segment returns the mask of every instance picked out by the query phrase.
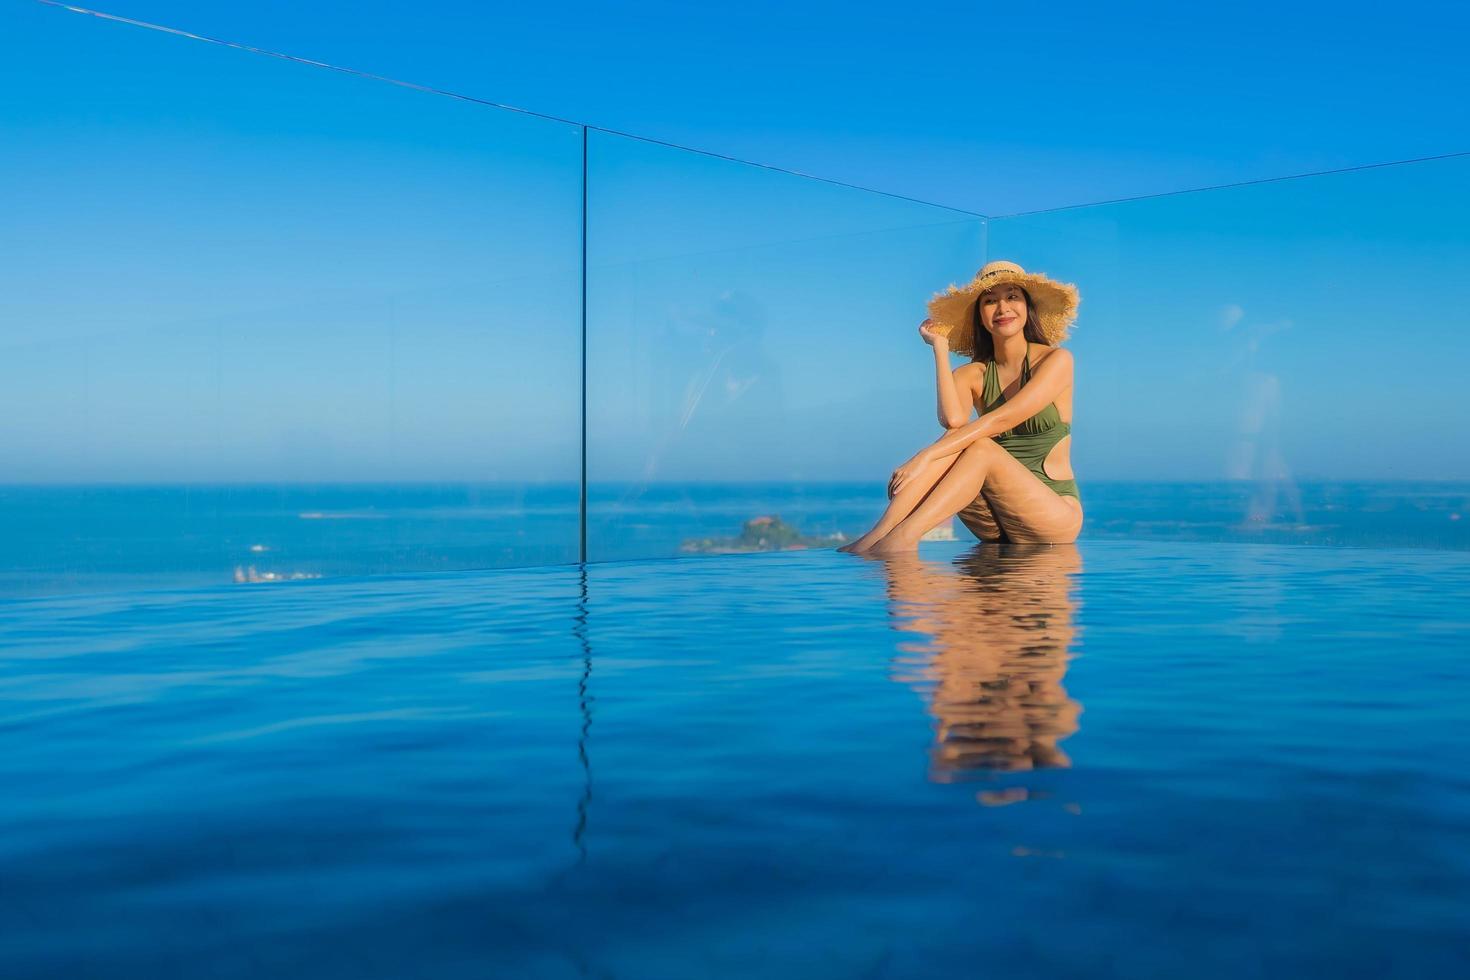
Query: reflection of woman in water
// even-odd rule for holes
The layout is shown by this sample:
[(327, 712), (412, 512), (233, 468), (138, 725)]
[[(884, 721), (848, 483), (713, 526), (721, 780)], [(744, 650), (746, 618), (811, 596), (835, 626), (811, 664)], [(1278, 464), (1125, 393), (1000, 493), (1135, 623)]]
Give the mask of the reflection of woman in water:
[(937, 741), (931, 753), (931, 778), (945, 783), (979, 771), (1065, 767), (1071, 763), (1057, 743), (1077, 730), (1081, 706), (1067, 695), (1062, 683), (1076, 631), (1071, 578), (1082, 570), (1077, 546), (1011, 545), (977, 549), (957, 560), (953, 570), (924, 562), (915, 553), (895, 556), (885, 563), (895, 628), (927, 635), (929, 643), (903, 647), (921, 656), (903, 661), (904, 670), (896, 679), (928, 688)]
[[(888, 489), (891, 504), (871, 531), (839, 550), (860, 553), (890, 553), (913, 550), (926, 532), (955, 515), (981, 540), (1044, 543), (1075, 542), (1084, 520), (1080, 497), (1070, 464), (1070, 437), (1073, 402), (1073, 356), (1059, 346), (1077, 310), (1076, 288), (1024, 270), (1014, 263), (999, 260), (985, 265), (970, 284), (936, 296), (929, 304), (930, 317), (919, 326), (921, 338), (934, 347), (940, 420), (949, 432), (895, 470)], [(972, 356), (971, 362), (949, 370), (949, 349)], [(970, 422), (971, 410), (978, 409), (981, 417)]]

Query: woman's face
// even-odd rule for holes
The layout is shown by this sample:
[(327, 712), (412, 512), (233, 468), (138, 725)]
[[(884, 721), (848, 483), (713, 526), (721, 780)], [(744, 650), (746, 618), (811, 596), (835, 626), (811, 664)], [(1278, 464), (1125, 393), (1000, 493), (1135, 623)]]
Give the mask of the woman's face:
[(1025, 295), (1021, 287), (1014, 284), (1007, 284), (986, 290), (978, 297), (982, 324), (995, 338), (1002, 338), (1021, 333), (1027, 322), (1027, 311)]

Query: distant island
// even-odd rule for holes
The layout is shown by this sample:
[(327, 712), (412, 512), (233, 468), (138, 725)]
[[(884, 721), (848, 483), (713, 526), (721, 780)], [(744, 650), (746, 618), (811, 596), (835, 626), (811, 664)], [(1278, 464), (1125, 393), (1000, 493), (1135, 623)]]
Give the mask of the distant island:
[(745, 522), (739, 536), (727, 538), (686, 539), (679, 549), (684, 552), (719, 554), (808, 549), (813, 548), (836, 547), (849, 539), (840, 531), (828, 536), (805, 536), (796, 528), (780, 520), (779, 516), (758, 516)]

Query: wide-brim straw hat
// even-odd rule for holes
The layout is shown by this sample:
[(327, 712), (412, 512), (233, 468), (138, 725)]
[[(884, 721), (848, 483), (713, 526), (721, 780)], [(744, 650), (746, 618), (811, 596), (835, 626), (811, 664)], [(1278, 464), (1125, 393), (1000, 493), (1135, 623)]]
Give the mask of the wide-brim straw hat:
[(984, 330), (975, 313), (980, 293), (993, 287), (1013, 283), (1020, 285), (1030, 296), (1035, 312), (1035, 328), (1046, 344), (1057, 345), (1067, 336), (1080, 302), (1079, 291), (1075, 285), (1059, 282), (1039, 273), (1029, 273), (1012, 261), (996, 260), (983, 266), (971, 282), (962, 287), (951, 284), (945, 291), (935, 295), (928, 303), (929, 317), (937, 332), (946, 336), (952, 351), (973, 357), (975, 353), (975, 329)]

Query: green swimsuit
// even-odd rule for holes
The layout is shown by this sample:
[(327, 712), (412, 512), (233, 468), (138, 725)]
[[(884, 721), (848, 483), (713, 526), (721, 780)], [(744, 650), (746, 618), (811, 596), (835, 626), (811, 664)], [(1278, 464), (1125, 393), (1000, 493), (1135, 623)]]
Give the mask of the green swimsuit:
[[(1021, 462), (1043, 482), (1058, 494), (1072, 496), (1080, 500), (1076, 479), (1054, 480), (1045, 473), (1043, 464), (1050, 450), (1072, 431), (1070, 423), (1061, 421), (1059, 412), (1054, 401), (1030, 418), (995, 436), (995, 441)], [(994, 410), (1005, 402), (998, 379), (998, 372), (993, 359), (986, 362), (983, 386), (983, 401), (982, 416)], [(1022, 388), (1030, 379), (1029, 341), (1021, 375)]]

